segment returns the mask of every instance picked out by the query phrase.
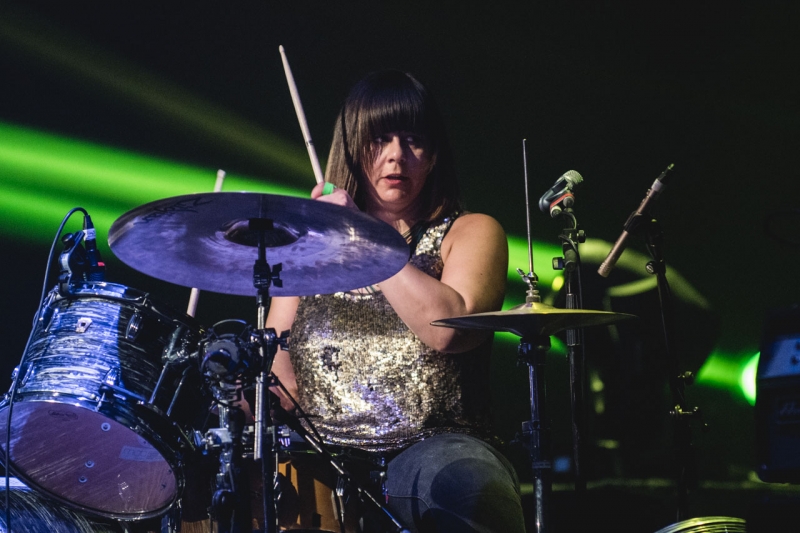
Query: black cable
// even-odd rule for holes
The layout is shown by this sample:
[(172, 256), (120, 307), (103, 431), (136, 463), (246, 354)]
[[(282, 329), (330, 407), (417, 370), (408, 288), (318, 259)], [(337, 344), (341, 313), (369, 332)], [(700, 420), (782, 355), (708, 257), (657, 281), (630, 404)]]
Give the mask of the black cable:
[(81, 207), (77, 207), (70, 210), (62, 220), (50, 249), (38, 308), (34, 316), (31, 330), (22, 353), (18, 369), (13, 378), (8, 403), (8, 410), (6, 420), (6, 428), (4, 461), (5, 473), (5, 518), (7, 532), (11, 533), (10, 486), (10, 443), (12, 411), (20, 374), (23, 370), (24, 360), (27, 353), (42, 310), (42, 304), (47, 293), (48, 281), (56, 247), (60, 239), (63, 229), (71, 216), (78, 211), (88, 216), (87, 211)]

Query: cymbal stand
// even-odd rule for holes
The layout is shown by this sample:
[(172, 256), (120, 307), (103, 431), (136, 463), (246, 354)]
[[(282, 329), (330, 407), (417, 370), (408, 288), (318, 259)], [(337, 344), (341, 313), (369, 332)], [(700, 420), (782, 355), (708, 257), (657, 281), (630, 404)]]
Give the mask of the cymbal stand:
[(209, 430), (205, 437), (205, 448), (220, 453), (220, 470), (217, 476), (217, 489), (212, 500), (212, 516), (218, 524), (218, 533), (249, 533), (251, 529), (251, 516), (249, 502), (249, 483), (240, 463), (243, 457), (244, 412), (236, 406), (242, 384), (250, 382), (255, 372), (256, 398), (253, 459), (262, 461), (262, 501), (266, 533), (278, 533), (278, 519), (275, 494), (276, 467), (278, 458), (278, 444), (274, 427), (266, 403), (268, 378), (278, 347), (286, 348), (286, 333), (279, 336), (271, 329), (264, 328), (270, 285), (281, 287), (281, 263), (271, 268), (266, 260), (266, 234), (273, 230), (272, 220), (262, 218), (249, 219), (249, 229), (258, 236), (258, 256), (253, 268), (253, 282), (257, 294), (258, 326), (245, 341), (229, 339), (227, 344), (209, 344), (209, 352), (204, 355), (201, 369), (206, 375), (217, 378), (212, 387), (218, 406), (221, 427)]
[[(269, 410), (266, 405), (267, 391), (266, 386), (278, 345), (274, 330), (265, 328), (269, 287), (273, 284), (277, 287), (282, 287), (280, 276), (282, 267), (280, 263), (271, 268), (266, 260), (266, 233), (274, 230), (273, 221), (269, 219), (250, 219), (250, 229), (258, 232), (258, 258), (254, 264), (253, 273), (254, 286), (257, 291), (257, 330), (260, 368), (256, 380), (256, 404), (254, 438), (254, 460), (261, 461), (262, 486), (262, 501), (265, 525), (264, 529), (265, 533), (278, 533), (278, 519), (275, 494), (276, 467), (278, 459), (278, 443)], [(282, 346), (285, 350), (285, 336), (281, 335), (283, 342)], [(266, 458), (265, 451), (269, 454)]]
[[(586, 478), (583, 466), (584, 452), (583, 435), (585, 427), (585, 348), (582, 328), (566, 329), (566, 340), (570, 373), (570, 385), (573, 449), (574, 479), (576, 494), (579, 500), (586, 489)], [(574, 200), (571, 194), (564, 199), (565, 208), (558, 211), (561, 217), (568, 224), (558, 236), (562, 243), (563, 257), (553, 258), (553, 269), (565, 271), (566, 309), (582, 309), (582, 294), (580, 280), (580, 257), (577, 244), (585, 242), (585, 233), (578, 229), (578, 224), (572, 208)]]
[[(546, 533), (549, 528), (548, 514), (550, 497), (552, 489), (552, 469), (550, 425), (546, 409), (546, 397), (545, 374), (546, 354), (551, 345), (549, 335), (535, 335), (528, 337), (522, 335), (518, 349), (519, 360), (528, 365), (530, 397), (530, 407), (531, 419), (522, 423), (522, 435), (528, 446), (533, 476), (534, 500), (534, 533)], [(523, 138), (523, 155), (529, 270), (526, 275), (520, 268), (516, 270), (528, 287), (526, 294), (526, 303), (542, 302), (538, 290), (538, 276), (534, 273), (531, 236), (530, 209), (528, 187), (527, 156), (527, 140)]]

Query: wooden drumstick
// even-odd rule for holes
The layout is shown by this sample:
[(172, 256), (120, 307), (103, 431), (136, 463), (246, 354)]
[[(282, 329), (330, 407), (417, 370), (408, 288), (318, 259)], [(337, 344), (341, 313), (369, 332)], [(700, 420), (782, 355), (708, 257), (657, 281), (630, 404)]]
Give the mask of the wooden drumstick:
[[(192, 288), (187, 309), (186, 314), (192, 317), (196, 316), (195, 315), (200, 292), (198, 288)], [(216, 180), (213, 192), (221, 192), (224, 180), (226, 174), (224, 170), (219, 169), (216, 176)]]
[(293, 76), (283, 46), (279, 45), (279, 50), (292, 99), (297, 116), (308, 152), (315, 177), (317, 183), (322, 183), (324, 179), (322, 170), (311, 138), (306, 119)]

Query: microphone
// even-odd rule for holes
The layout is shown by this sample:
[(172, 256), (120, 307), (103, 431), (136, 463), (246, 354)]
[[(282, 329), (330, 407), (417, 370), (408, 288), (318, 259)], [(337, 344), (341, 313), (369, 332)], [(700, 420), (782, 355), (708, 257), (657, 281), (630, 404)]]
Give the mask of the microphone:
[(625, 224), (622, 232), (606, 258), (600, 266), (597, 272), (603, 277), (607, 277), (624, 251), (627, 239), (636, 226), (639, 222), (641, 216), (647, 214), (651, 206), (659, 196), (665, 185), (669, 176), (669, 172), (673, 169), (674, 164), (670, 164), (655, 180), (637, 210), (630, 215)]
[(84, 244), (88, 266), (87, 281), (104, 281), (105, 277), (105, 264), (102, 260), (96, 242), (96, 231), (88, 213), (84, 215), (84, 233), (85, 237)]
[(584, 179), (577, 171), (571, 170), (563, 174), (555, 183), (540, 199), (538, 204), (541, 211), (548, 214), (552, 217), (556, 217), (562, 210), (559, 204), (564, 203), (566, 207), (571, 207), (574, 197), (571, 192), (574, 187)]

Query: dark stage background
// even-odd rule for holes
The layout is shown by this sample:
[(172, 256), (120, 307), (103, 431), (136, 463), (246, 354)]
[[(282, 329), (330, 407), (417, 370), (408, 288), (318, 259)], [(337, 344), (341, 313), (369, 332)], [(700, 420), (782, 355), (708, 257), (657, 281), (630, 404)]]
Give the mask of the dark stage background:
[[(796, 278), (800, 249), (770, 236), (764, 226), (769, 214), (800, 210), (798, 131), (800, 124), (797, 59), (800, 6), (791, 2), (489, 2), (228, 2), (180, 3), (7, 1), (0, 3), (0, 121), (208, 169), (210, 190), (216, 168), (308, 190), (314, 182), (310, 168), (293, 171), (184, 121), (175, 120), (168, 110), (116, 91), (75, 69), (43, 60), (35, 45), (63, 39), (96, 56), (141, 73), (144, 85), (154, 78), (278, 138), (295, 158), (305, 153), (277, 49), (285, 45), (320, 158), (326, 158), (334, 119), (349, 87), (367, 72), (387, 66), (407, 70), (428, 84), (444, 109), (469, 209), (494, 215), (510, 235), (525, 235), (521, 140), (528, 138), (530, 186), (535, 199), (569, 168), (579, 171), (586, 180), (577, 191), (577, 217), (589, 237), (612, 243), (656, 176), (672, 162), (675, 174), (655, 211), (665, 231), (667, 261), (711, 304), (707, 310), (682, 300), (678, 304), (679, 348), (687, 368), (697, 371), (712, 351), (734, 362), (757, 352), (766, 310), (800, 302)], [(605, 388), (590, 395), (591, 406), (606, 405), (591, 417), (593, 487), (614, 487), (613, 502), (648, 492), (655, 503), (621, 508), (642, 515), (636, 525), (653, 529), (669, 524), (672, 490), (625, 482), (631, 479), (670, 479), (672, 474), (668, 405), (653, 291), (634, 298), (619, 298), (614, 309), (643, 316), (640, 325), (624, 327), (616, 345), (603, 332), (589, 334), (589, 367)], [(689, 404), (702, 407), (710, 432), (694, 431), (700, 486), (695, 493), (693, 514), (733, 514), (767, 488), (754, 482), (753, 409), (735, 389), (700, 383), (689, 389)], [(49, 244), (25, 240), (22, 228), (4, 228), (0, 320), (3, 343), (0, 376), (4, 389), (21, 354), (38, 301)], [(526, 371), (517, 367), (514, 343), (498, 342), (491, 385), (499, 435), (510, 441), (528, 412)], [(556, 455), (569, 454), (567, 371), (563, 356), (551, 356), (548, 383)], [(146, 277), (109, 257), (109, 279), (152, 293), (182, 309), (189, 291)], [(254, 299), (203, 294), (197, 316), (205, 325), (231, 316), (254, 320)], [(594, 264), (587, 264), (583, 276), (588, 306), (600, 310), (608, 283), (629, 281), (622, 272), (602, 281)], [(534, 239), (557, 246), (560, 225), (537, 211), (531, 214)], [(782, 235), (796, 238), (797, 219), (790, 216), (781, 220)], [(511, 451), (524, 482), (530, 477), (523, 455)], [(707, 494), (736, 489), (741, 496), (708, 498)], [(522, 285), (510, 283), (509, 295), (524, 298)], [(549, 257), (538, 258), (537, 269), (549, 268)], [(234, 125), (213, 115), (220, 130)], [(639, 238), (629, 248), (645, 252)], [(568, 484), (568, 472), (556, 480)]]

